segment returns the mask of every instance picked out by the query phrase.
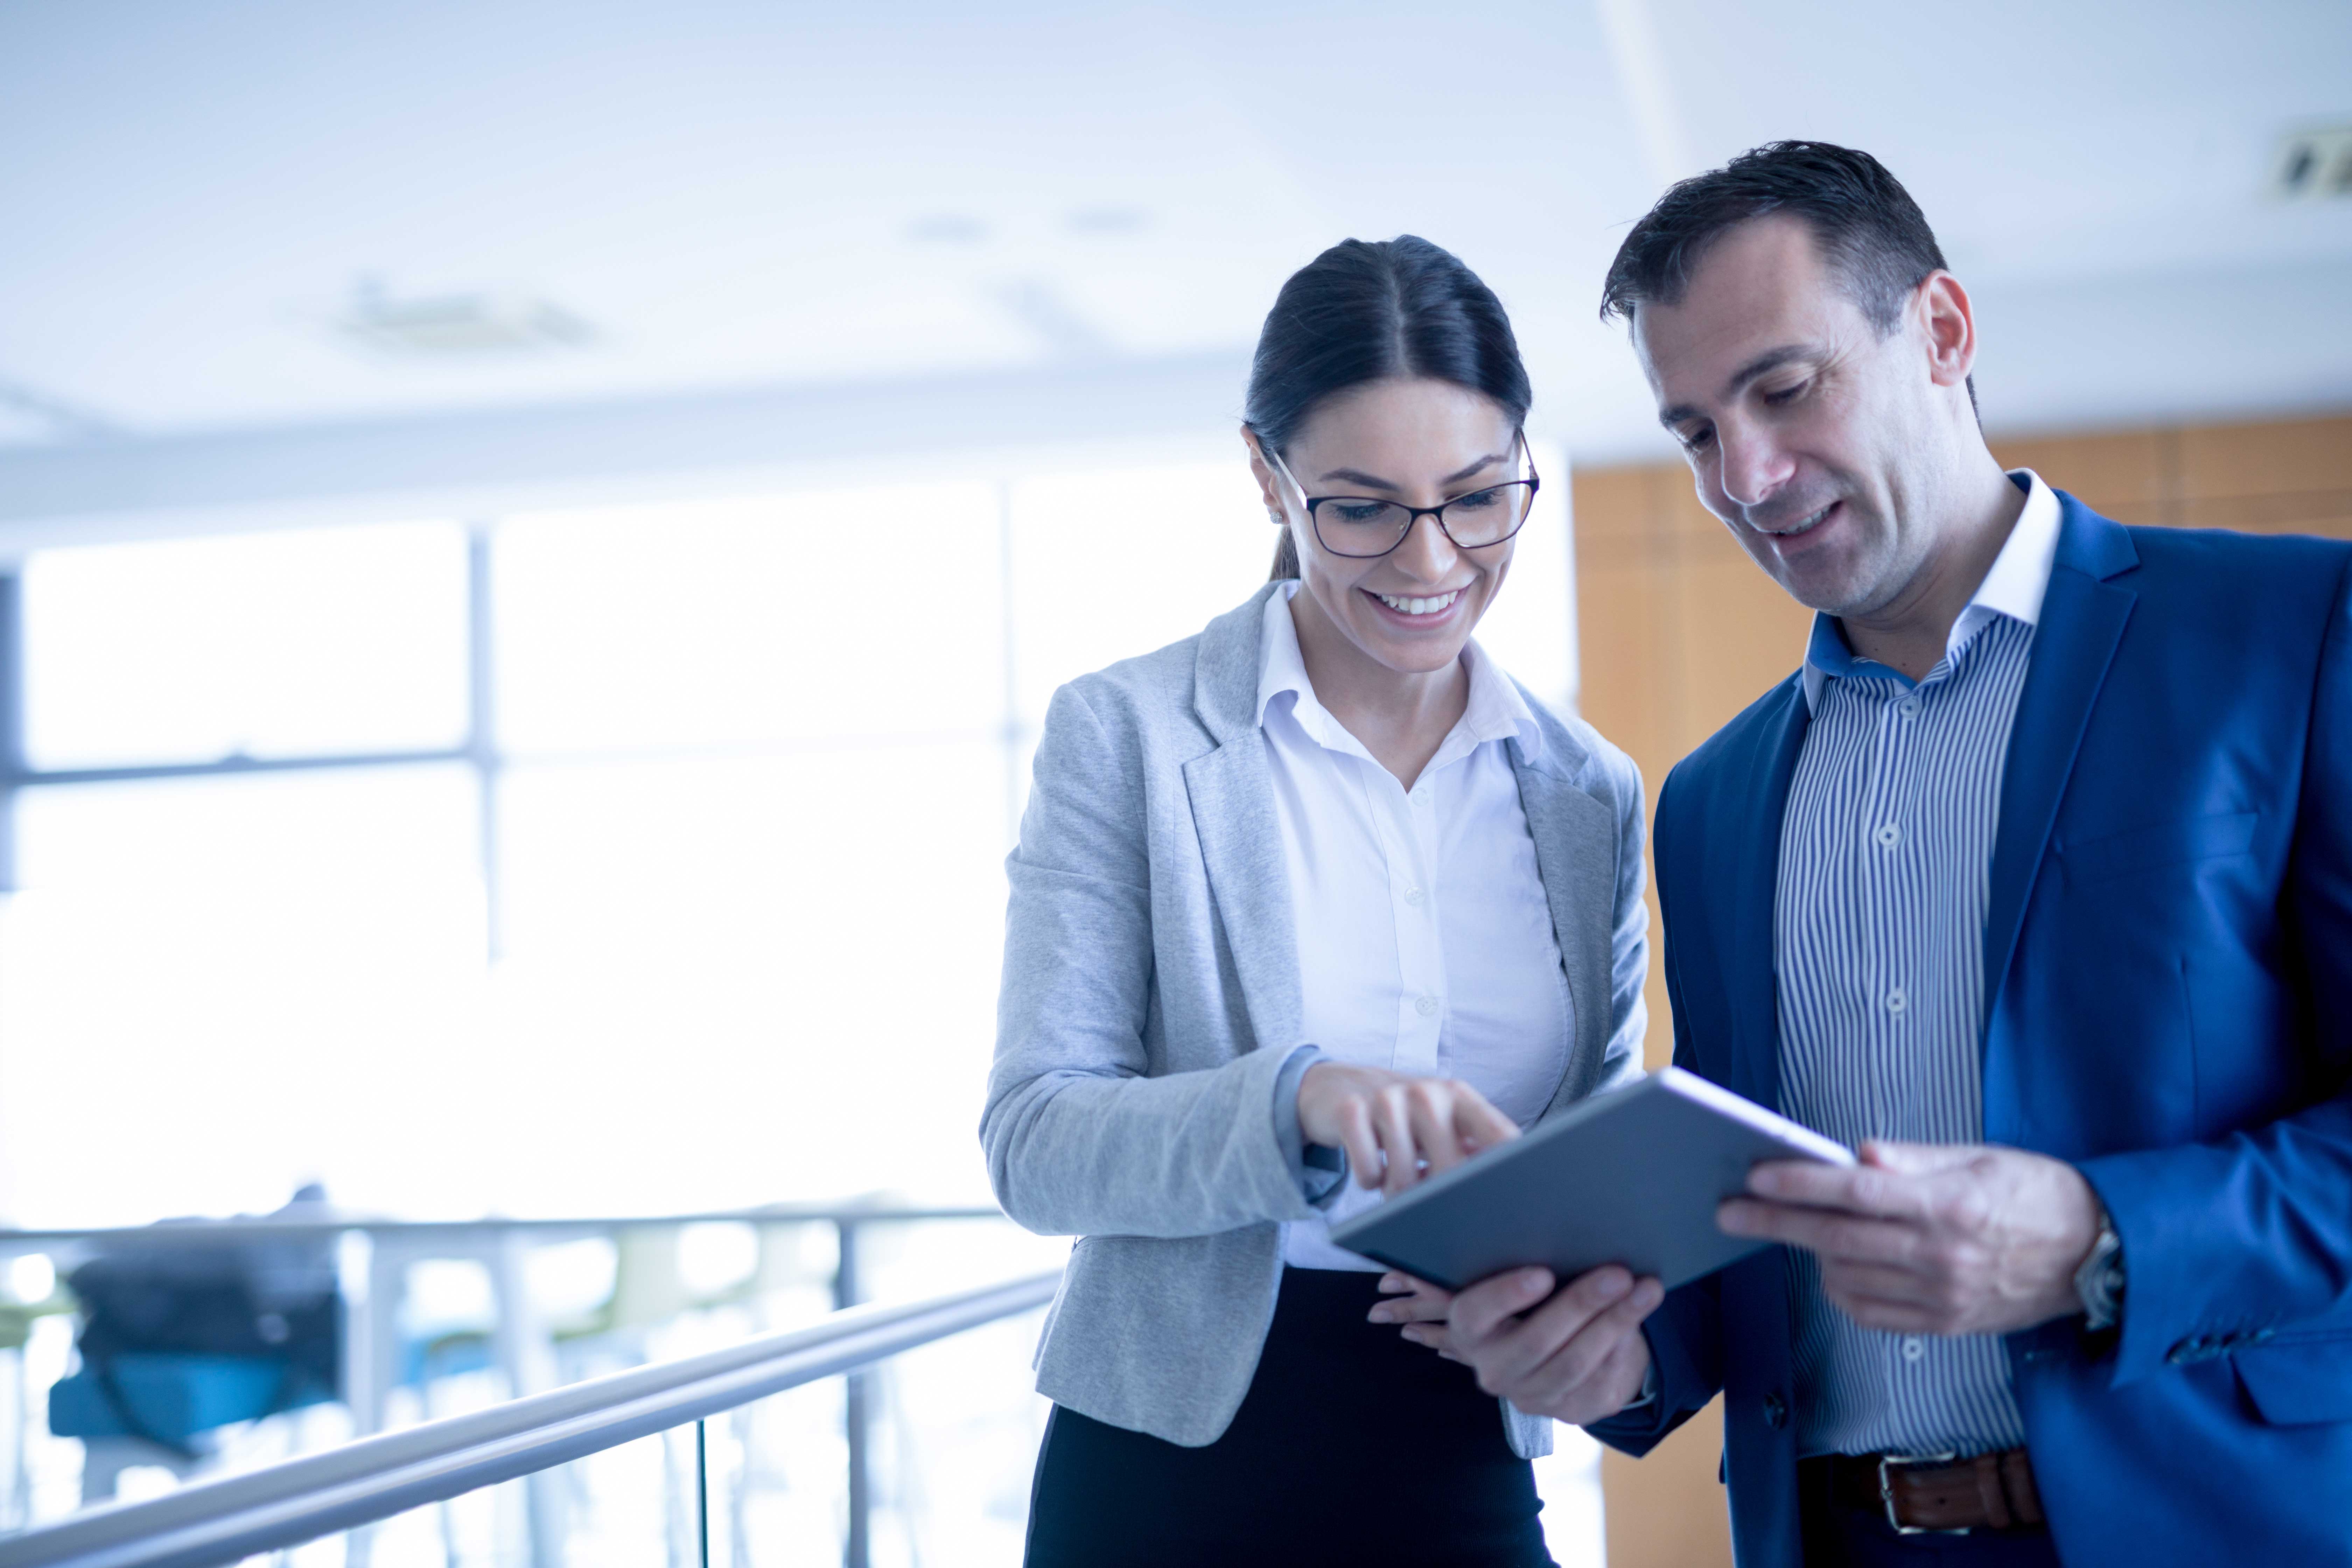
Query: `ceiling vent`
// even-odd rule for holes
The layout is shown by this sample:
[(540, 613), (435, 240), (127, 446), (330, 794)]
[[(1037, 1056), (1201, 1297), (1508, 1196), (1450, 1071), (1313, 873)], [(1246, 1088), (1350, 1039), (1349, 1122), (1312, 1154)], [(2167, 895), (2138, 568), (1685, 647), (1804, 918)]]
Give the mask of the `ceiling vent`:
[(2352, 197), (2352, 125), (2292, 132), (2282, 140), (2271, 179), (2271, 194), (2284, 200), (2297, 202)]
[(378, 284), (362, 284), (339, 324), (347, 335), (370, 348), (415, 357), (462, 358), (509, 354), (582, 346), (594, 340), (596, 333), (582, 319), (547, 301), (519, 291), (490, 291), (404, 298), (393, 297)]

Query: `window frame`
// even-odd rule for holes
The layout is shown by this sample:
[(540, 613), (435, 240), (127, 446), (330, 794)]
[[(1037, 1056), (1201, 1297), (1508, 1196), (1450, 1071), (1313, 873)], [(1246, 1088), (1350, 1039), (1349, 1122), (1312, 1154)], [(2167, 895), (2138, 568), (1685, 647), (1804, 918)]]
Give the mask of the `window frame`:
[(491, 572), (492, 521), (463, 522), (467, 544), (466, 731), (457, 746), (357, 752), (310, 753), (261, 758), (236, 755), (204, 761), (44, 769), (29, 765), (26, 727), (26, 660), (22, 563), (13, 563), (0, 574), (0, 894), (18, 890), (16, 804), (23, 791), (37, 788), (275, 773), (367, 769), (458, 763), (472, 769), (477, 793), (477, 847), (488, 906), (488, 961), (496, 963), (503, 950), (499, 874), (498, 784), (505, 762), (495, 727), (495, 650)]

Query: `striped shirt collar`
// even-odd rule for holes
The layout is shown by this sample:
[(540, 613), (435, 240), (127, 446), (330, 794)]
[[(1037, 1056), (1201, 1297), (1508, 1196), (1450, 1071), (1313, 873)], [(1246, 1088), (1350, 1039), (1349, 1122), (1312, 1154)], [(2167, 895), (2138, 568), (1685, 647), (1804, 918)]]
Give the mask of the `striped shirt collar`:
[[(1270, 703), (1286, 692), (1294, 695), (1293, 717), (1312, 740), (1327, 749), (1370, 756), (1318, 702), (1305, 667), (1289, 604), (1302, 584), (1294, 580), (1281, 584), (1266, 602), (1261, 637), (1260, 677), (1256, 710), (1260, 726), (1265, 724)], [(1454, 731), (1473, 745), (1516, 738), (1527, 761), (1541, 755), (1544, 736), (1531, 709), (1498, 664), (1473, 640), (1466, 643), (1462, 656), (1470, 679), (1466, 709)], [(1452, 735), (1441, 756), (1451, 750)]]
[[(2025, 503), (2003, 546), (1970, 601), (1956, 619), (1948, 638), (1946, 658), (1950, 658), (1990, 619), (2002, 615), (2030, 626), (2037, 625), (2053, 568), (2060, 531), (2061, 510), (2054, 492), (2031, 468), (2010, 471), (2008, 478), (2027, 494)], [(1822, 692), (1830, 679), (1862, 674), (1896, 676), (1891, 668), (1853, 655), (1835, 616), (1816, 613), (1802, 674), (1808, 711), (1818, 711)]]

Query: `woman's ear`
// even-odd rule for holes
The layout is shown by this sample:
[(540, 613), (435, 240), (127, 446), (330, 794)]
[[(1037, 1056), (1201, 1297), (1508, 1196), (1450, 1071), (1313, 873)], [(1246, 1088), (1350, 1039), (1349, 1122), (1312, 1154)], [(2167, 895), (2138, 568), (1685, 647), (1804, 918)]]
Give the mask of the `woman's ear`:
[(1270, 522), (1277, 526), (1286, 526), (1288, 508), (1283, 494), (1280, 480), (1265, 456), (1255, 432), (1245, 424), (1241, 426), (1241, 435), (1249, 456), (1251, 470), (1258, 483)]

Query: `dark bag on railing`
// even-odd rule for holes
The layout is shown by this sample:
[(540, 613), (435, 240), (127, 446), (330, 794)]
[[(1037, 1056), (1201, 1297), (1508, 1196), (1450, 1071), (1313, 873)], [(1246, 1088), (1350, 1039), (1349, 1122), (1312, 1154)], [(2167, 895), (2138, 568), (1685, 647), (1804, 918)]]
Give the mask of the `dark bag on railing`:
[(186, 1454), (185, 1435), (157, 1432), (125, 1394), (116, 1363), (123, 1354), (234, 1357), (267, 1364), (277, 1373), (276, 1392), (257, 1415), (276, 1413), (337, 1389), (342, 1317), (331, 1242), (207, 1244), (188, 1242), (116, 1247), (73, 1269), (68, 1281), (84, 1312), (77, 1343), (82, 1364), (116, 1418), (129, 1433)]

